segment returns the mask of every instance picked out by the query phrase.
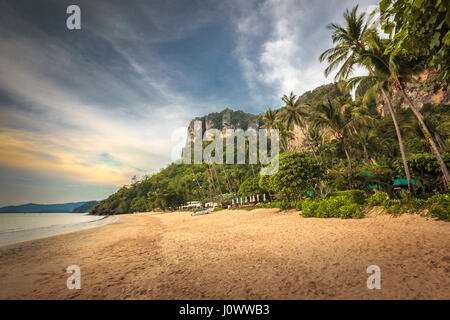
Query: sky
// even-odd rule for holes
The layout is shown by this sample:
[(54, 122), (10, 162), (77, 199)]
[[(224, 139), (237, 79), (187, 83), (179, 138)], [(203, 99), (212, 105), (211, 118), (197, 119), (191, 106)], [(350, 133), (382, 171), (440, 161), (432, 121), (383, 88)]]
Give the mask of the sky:
[[(0, 0), (0, 206), (27, 203), (55, 203), (104, 199), (136, 176), (155, 173), (171, 162), (175, 133), (185, 130), (192, 118), (228, 108), (255, 113), (282, 106), (280, 96), (292, 92), (300, 94), (332, 81), (334, 77), (325, 78), (323, 71), (326, 66), (319, 63), (318, 56), (332, 44), (326, 25), (332, 22), (342, 23), (342, 12), (359, 3), (360, 12), (371, 12), (378, 0), (249, 0), (205, 1), (165, 0), (161, 1), (73, 0)], [(66, 26), (67, 6), (77, 4), (81, 10), (81, 30), (69, 30)]]

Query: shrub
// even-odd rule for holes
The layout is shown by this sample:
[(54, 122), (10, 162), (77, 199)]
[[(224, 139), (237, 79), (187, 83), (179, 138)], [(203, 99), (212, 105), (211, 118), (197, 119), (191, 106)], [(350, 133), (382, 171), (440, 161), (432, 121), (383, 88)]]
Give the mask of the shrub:
[(314, 217), (316, 213), (317, 209), (319, 205), (319, 201), (315, 201), (309, 198), (306, 198), (302, 203), (302, 213), (301, 215), (305, 217)]
[(343, 196), (349, 199), (351, 202), (356, 203), (360, 205), (363, 205), (365, 202), (366, 197), (364, 191), (360, 190), (346, 190), (344, 191), (337, 191), (331, 194), (332, 197), (341, 196)]
[(387, 193), (386, 192), (376, 191), (372, 196), (367, 199), (367, 204), (370, 206), (375, 206), (384, 205), (385, 202), (389, 200), (389, 197)]
[(340, 218), (360, 218), (364, 217), (364, 215), (360, 209), (360, 207), (358, 204), (354, 203), (352, 204), (347, 204), (343, 206), (342, 205), (339, 209)]
[(276, 200), (271, 203), (271, 208), (278, 208), (281, 210), (288, 210), (294, 208), (295, 208), (295, 203), (291, 201), (285, 200)]
[(307, 199), (302, 202), (302, 216), (307, 217), (313, 217), (326, 218), (330, 217), (347, 218), (359, 218), (363, 217), (363, 213), (361, 211), (361, 205), (350, 200), (349, 197), (343, 196), (335, 196), (327, 199), (319, 200), (313, 201), (315, 200)]
[(430, 215), (440, 220), (450, 221), (450, 195), (448, 194), (438, 194), (426, 200), (426, 205), (428, 209)]
[(394, 215), (398, 215), (406, 213), (420, 213), (425, 209), (426, 205), (426, 201), (422, 199), (414, 198), (406, 198), (399, 200), (388, 200), (384, 201), (383, 206), (387, 212)]
[(437, 194), (425, 200), (418, 198), (406, 198), (399, 200), (384, 200), (383, 205), (387, 212), (394, 215), (398, 215), (406, 213), (422, 213), (428, 208), (428, 215), (436, 218), (439, 220), (450, 221), (450, 194)]

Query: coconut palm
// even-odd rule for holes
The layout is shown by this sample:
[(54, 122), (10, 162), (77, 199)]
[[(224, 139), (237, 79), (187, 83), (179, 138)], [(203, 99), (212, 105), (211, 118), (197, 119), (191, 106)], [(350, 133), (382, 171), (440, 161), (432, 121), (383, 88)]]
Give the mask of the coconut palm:
[(447, 167), (428, 127), (421, 112), (411, 99), (405, 89), (407, 82), (412, 81), (412, 76), (421, 70), (421, 64), (413, 59), (392, 53), (388, 55), (384, 54), (387, 44), (387, 40), (383, 40), (379, 38), (376, 32), (371, 32), (367, 38), (368, 48), (362, 55), (365, 61), (377, 67), (378, 73), (370, 69), (370, 75), (379, 77), (380, 74), (384, 75), (384, 81), (389, 84), (391, 88), (400, 92), (407, 104), (414, 114), (425, 137), (427, 144), (437, 159), (444, 177), (444, 188), (447, 190), (450, 183), (450, 175)]
[(329, 140), (329, 136), (326, 131), (321, 130), (321, 128), (310, 126), (308, 132), (308, 136), (307, 138), (310, 145), (317, 151), (320, 158), (322, 158), (323, 152), (323, 147), (327, 140)]
[[(448, 146), (444, 138), (449, 135), (450, 131), (450, 115), (447, 111), (446, 113), (442, 112), (440, 114), (438, 108), (443, 108), (443, 106), (439, 106), (437, 107), (430, 104), (425, 104), (421, 110), (425, 120), (425, 122), (433, 135), (437, 143), (442, 150), (446, 151), (448, 150)], [(437, 114), (440, 116), (435, 116)], [(441, 114), (443, 113), (446, 115)]]
[[(373, 36), (374, 32), (370, 22), (365, 20), (365, 13), (358, 14), (358, 4), (350, 11), (347, 9), (344, 14), (345, 26), (332, 23), (326, 27), (332, 31), (332, 41), (335, 46), (323, 52), (319, 58), (321, 62), (327, 61), (328, 65), (325, 71), (326, 77), (339, 67), (335, 80), (346, 80), (351, 74), (356, 66), (362, 66), (366, 68), (371, 76), (376, 76), (372, 64), (371, 66), (372, 59), (368, 59), (365, 53), (365, 49)], [(412, 183), (404, 146), (399, 126), (394, 111), (390, 97), (382, 85), (379, 89), (390, 113), (395, 127), (405, 173), (408, 183), (408, 187), (411, 192), (412, 189)]]
[(270, 109), (269, 109), (263, 114), (262, 119), (264, 123), (262, 127), (263, 128), (267, 129), (268, 134), (270, 137), (271, 131), (274, 128), (276, 120), (276, 112), (275, 112)]
[(362, 127), (357, 130), (353, 137), (357, 144), (361, 149), (365, 157), (370, 164), (374, 165), (375, 163), (371, 154), (375, 152), (376, 148), (378, 148), (379, 138), (375, 129), (368, 127)]
[(310, 148), (313, 154), (317, 161), (316, 153), (314, 149), (311, 145), (308, 140), (308, 136), (305, 129), (305, 118), (308, 114), (307, 109), (310, 108), (306, 105), (301, 103), (300, 99), (292, 92), (291, 92), (289, 96), (285, 95), (281, 98), (285, 105), (280, 111), (278, 115), (280, 120), (284, 122), (288, 130), (292, 130), (296, 124), (301, 130), (306, 142), (308, 143)]
[(412, 70), (410, 63), (402, 63), (402, 57), (396, 57), (392, 52), (389, 59), (389, 70), (394, 88), (400, 92), (408, 105), (416, 117), (429, 147), (439, 163), (443, 176), (445, 182), (444, 185), (445, 190), (447, 191), (450, 184), (450, 174), (441, 154), (426, 123), (422, 114), (405, 90), (406, 84), (411, 77), (410, 71)]
[(354, 106), (349, 100), (338, 99), (334, 102), (328, 99), (328, 102), (317, 105), (311, 118), (311, 121), (314, 126), (330, 131), (339, 142), (346, 156), (348, 164), (348, 176), (350, 189), (353, 189), (353, 172), (350, 154), (346, 143), (346, 139), (351, 131), (354, 131), (356, 125), (359, 119)]
[(288, 150), (288, 141), (294, 138), (294, 134), (289, 130), (287, 128), (282, 121), (276, 121), (273, 129), (277, 129), (279, 133), (279, 137), (280, 147), (282, 152), (287, 152)]
[(320, 56), (319, 60), (322, 62), (327, 61), (328, 65), (325, 71), (325, 75), (329, 76), (335, 69), (339, 68), (339, 69), (335, 77), (335, 81), (345, 80), (351, 75), (354, 69), (361, 61), (360, 53), (365, 48), (367, 40), (371, 30), (370, 21), (366, 21), (365, 17), (365, 13), (358, 15), (358, 4), (350, 11), (347, 9), (344, 13), (345, 26), (333, 23), (329, 24), (327, 28), (332, 31), (332, 41), (335, 46), (324, 51)]

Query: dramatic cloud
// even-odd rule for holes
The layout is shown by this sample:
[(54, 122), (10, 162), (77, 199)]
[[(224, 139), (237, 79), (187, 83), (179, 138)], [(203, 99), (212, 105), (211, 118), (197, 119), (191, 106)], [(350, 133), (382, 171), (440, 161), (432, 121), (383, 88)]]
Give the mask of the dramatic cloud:
[[(242, 65), (247, 83), (250, 89), (261, 98), (259, 103), (271, 103), (278, 107), (281, 96), (292, 91), (301, 94), (318, 86), (332, 81), (332, 77), (326, 79), (323, 73), (326, 66), (320, 64), (318, 60), (319, 54), (332, 45), (326, 25), (332, 22), (342, 23), (342, 14), (345, 8), (351, 8), (357, 4), (353, 1), (335, 1), (268, 0), (264, 1), (257, 1), (253, 4), (239, 7), (234, 21), (238, 35), (236, 52)], [(361, 11), (372, 12), (377, 1), (359, 1)], [(269, 90), (270, 94), (259, 95), (259, 92)]]
[[(18, 0), (0, 2), (0, 74), (0, 205), (32, 201), (45, 202), (101, 199), (128, 182), (133, 175), (151, 174), (170, 163), (174, 143), (171, 139), (173, 133), (185, 128), (194, 117), (221, 110), (227, 107), (258, 113), (269, 107), (280, 106), (280, 95), (293, 91), (298, 94), (330, 81), (323, 77), (323, 68), (318, 61), (319, 53), (332, 44), (325, 25), (332, 21), (341, 22), (343, 9), (354, 6), (354, 1), (275, 1), (138, 1), (77, 1), (82, 13), (81, 30), (69, 31), (66, 27), (66, 8), (73, 2), (64, 0), (28, 1)], [(362, 11), (377, 1), (361, 1)]]

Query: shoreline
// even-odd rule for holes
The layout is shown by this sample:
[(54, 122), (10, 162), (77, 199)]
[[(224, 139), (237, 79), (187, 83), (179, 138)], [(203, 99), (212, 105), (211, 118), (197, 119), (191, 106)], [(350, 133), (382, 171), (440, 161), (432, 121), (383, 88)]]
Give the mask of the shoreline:
[[(42, 239), (49, 237), (57, 236), (89, 229), (102, 227), (111, 223), (113, 223), (120, 219), (118, 216), (105, 216), (95, 220), (91, 221), (68, 224), (53, 226), (47, 226), (30, 229), (7, 231), (0, 234), (0, 248), (5, 246), (18, 244), (26, 242), (31, 241)], [(10, 234), (15, 234), (15, 236), (23, 239), (19, 240), (8, 240), (2, 239), (2, 235), (7, 235)], [(105, 221), (109, 218), (110, 221)], [(34, 237), (33, 234), (38, 234)]]
[[(276, 209), (259, 209), (252, 211), (224, 210), (201, 216), (191, 217), (189, 212), (123, 214), (118, 221), (103, 226), (0, 247), (0, 278), (3, 284), (0, 290), (0, 299), (309, 299), (450, 299), (449, 271), (450, 267), (450, 224), (414, 215), (395, 216), (372, 214), (362, 219), (349, 220), (310, 218), (301, 218), (295, 211), (280, 212)], [(382, 277), (382, 290), (368, 290), (366, 286), (367, 276), (366, 270), (369, 265), (380, 265)], [(81, 290), (67, 290), (66, 285), (67, 275), (66, 268), (70, 265), (79, 265), (81, 272)]]

